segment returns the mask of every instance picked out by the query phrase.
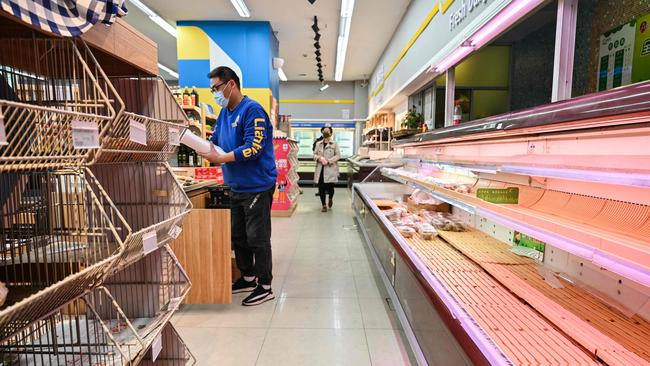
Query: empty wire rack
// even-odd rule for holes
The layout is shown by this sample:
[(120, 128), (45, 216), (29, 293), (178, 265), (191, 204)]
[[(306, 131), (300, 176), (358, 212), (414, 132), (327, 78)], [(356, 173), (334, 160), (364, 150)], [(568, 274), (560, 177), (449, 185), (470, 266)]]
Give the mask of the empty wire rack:
[(7, 172), (0, 174), (0, 282), (4, 283), (9, 292), (5, 302), (0, 308), (0, 342), (19, 330), (100, 284), (124, 250), (124, 243), (119, 237), (126, 223), (89, 171), (84, 168), (52, 171)]
[(142, 366), (179, 366), (192, 365), (196, 364), (196, 359), (190, 351), (185, 343), (181, 338), (171, 323), (166, 323), (159, 339), (154, 342), (139, 365)]
[(115, 365), (131, 365), (136, 356), (146, 349), (145, 344), (107, 289), (100, 287), (82, 297), (69, 301), (45, 317), (30, 324), (8, 339), (0, 343), (0, 364), (9, 366), (64, 365), (104, 366)]
[(0, 34), (0, 49), (12, 51), (0, 53), (0, 129), (4, 129), (5, 141), (0, 141), (0, 171), (54, 168), (77, 166), (93, 159), (112, 121), (123, 109), (123, 104), (101, 68), (84, 42), (80, 39), (46, 38), (2, 38), (6, 34)]
[(124, 218), (127, 225), (120, 230), (120, 238), (124, 241), (125, 249), (112, 271), (116, 271), (125, 267), (154, 250), (178, 235), (182, 221), (191, 209), (192, 205), (182, 186), (177, 180), (167, 163), (145, 162), (138, 163), (116, 163), (96, 164), (89, 167), (100, 183), (103, 191), (110, 197), (111, 201), (105, 203), (111, 207), (116, 207)]

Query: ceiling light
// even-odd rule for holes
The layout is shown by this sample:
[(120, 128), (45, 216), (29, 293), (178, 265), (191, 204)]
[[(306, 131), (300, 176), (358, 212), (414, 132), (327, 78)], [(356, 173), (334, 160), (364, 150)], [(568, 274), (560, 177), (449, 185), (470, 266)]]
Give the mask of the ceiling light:
[(174, 37), (177, 38), (177, 32), (175, 27), (167, 22), (162, 18), (155, 12), (139, 0), (130, 0), (130, 3), (134, 5), (146, 14), (150, 19), (152, 21), (158, 25), (164, 30)]
[(339, 34), (337, 44), (337, 52), (335, 72), (335, 81), (341, 81), (343, 76), (343, 72), (349, 37), (351, 22), (354, 6), (354, 0), (342, 0), (341, 7)]
[(329, 84), (323, 84), (320, 88), (320, 90), (321, 92), (327, 89), (328, 87), (329, 89)]
[(244, 2), (244, 0), (230, 0), (232, 4), (233, 5), (240, 16), (246, 18), (250, 17), (250, 13), (249, 10)]
[(285, 73), (284, 72), (282, 68), (278, 68), (278, 76), (281, 81), (286, 81), (288, 80)]
[(171, 76), (177, 79), (178, 79), (179, 75), (177, 72), (159, 63), (158, 64), (159, 69), (160, 69), (166, 72)]

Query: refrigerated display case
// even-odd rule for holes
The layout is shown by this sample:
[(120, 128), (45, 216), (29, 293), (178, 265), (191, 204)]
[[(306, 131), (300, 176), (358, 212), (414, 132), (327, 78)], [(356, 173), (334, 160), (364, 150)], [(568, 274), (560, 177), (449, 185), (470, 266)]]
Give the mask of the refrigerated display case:
[[(300, 161), (300, 166), (298, 170), (301, 184), (313, 183), (313, 176), (315, 169), (315, 163), (313, 160), (313, 144), (321, 135), (320, 129), (326, 125), (326, 123), (318, 122), (300, 122), (292, 121), (291, 130), (291, 137), (298, 142), (298, 152), (297, 156)], [(341, 158), (339, 161), (339, 169), (341, 173), (339, 181), (342, 186), (346, 180), (346, 174), (348, 167), (347, 158), (353, 155), (357, 147), (355, 144), (355, 122), (339, 122), (330, 124), (334, 133), (333, 138), (339, 145), (341, 153)]]
[[(364, 182), (353, 185), (353, 207), (356, 219), (367, 242), (415, 354), (421, 364), (546, 365), (650, 365), (650, 238), (650, 129), (650, 82), (495, 117), (416, 136), (396, 146), (404, 152), (400, 168), (377, 168)], [(412, 204), (414, 193), (427, 196), (429, 206)], [(448, 212), (433, 212), (431, 201), (449, 204)], [(429, 226), (437, 233), (431, 237)]]

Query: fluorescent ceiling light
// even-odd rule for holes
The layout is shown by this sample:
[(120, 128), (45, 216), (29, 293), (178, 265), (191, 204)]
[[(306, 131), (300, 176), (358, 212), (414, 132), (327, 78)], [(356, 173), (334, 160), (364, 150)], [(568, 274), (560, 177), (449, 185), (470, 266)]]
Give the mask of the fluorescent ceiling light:
[(337, 46), (337, 52), (335, 72), (335, 81), (342, 81), (343, 72), (349, 37), (351, 22), (354, 6), (354, 0), (342, 0), (341, 5), (341, 9), (339, 31)]
[(175, 27), (167, 22), (162, 18), (155, 12), (139, 0), (130, 0), (130, 3), (134, 5), (146, 14), (151, 20), (162, 28), (171, 35), (177, 39), (177, 32)]
[(278, 75), (280, 80), (283, 81), (287, 81), (287, 77), (282, 68), (278, 68)]
[(250, 13), (249, 10), (243, 0), (230, 0), (232, 4), (233, 5), (240, 16), (246, 18), (250, 17)]
[(320, 89), (321, 92), (327, 89), (328, 87), (329, 89), (329, 84), (323, 84), (323, 85)]
[(159, 69), (160, 69), (166, 72), (173, 77), (177, 79), (178, 79), (179, 75), (177, 72), (159, 63), (158, 64)]

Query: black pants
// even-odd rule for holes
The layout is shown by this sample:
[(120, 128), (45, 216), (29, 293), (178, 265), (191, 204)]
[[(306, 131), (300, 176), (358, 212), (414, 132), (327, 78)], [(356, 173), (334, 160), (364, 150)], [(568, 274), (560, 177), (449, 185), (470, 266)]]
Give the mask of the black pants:
[(330, 200), (333, 198), (334, 194), (334, 183), (324, 183), (324, 167), (323, 167), (320, 174), (318, 184), (318, 194), (319, 194), (322, 205), (325, 206), (326, 204), (326, 195), (328, 195)]
[(271, 218), (271, 209), (275, 187), (267, 191), (258, 193), (240, 193), (232, 192), (231, 199), (231, 238), (235, 253), (237, 265), (243, 276), (257, 277), (260, 285), (271, 285), (272, 279)]

